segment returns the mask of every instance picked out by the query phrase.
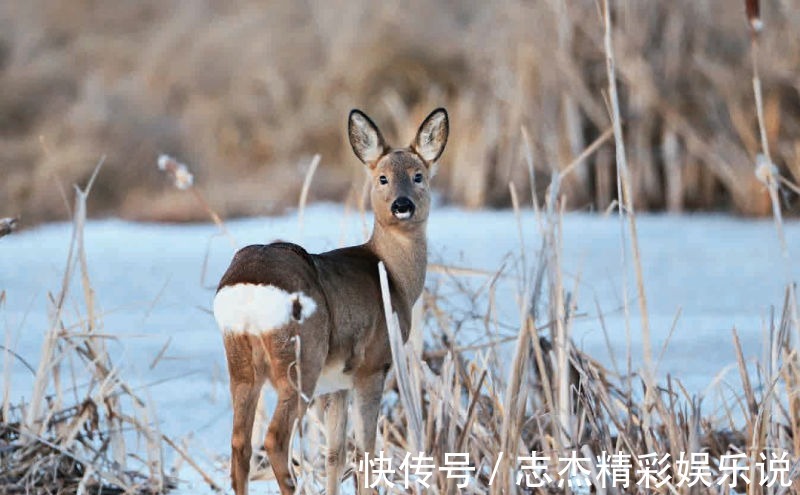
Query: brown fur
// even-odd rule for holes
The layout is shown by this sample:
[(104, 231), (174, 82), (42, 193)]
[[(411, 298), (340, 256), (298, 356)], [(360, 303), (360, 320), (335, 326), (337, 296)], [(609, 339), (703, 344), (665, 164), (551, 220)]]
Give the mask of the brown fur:
[[(440, 109), (433, 112), (422, 125), (410, 148), (389, 149), (373, 121), (359, 111), (351, 111), (348, 132), (355, 153), (367, 165), (372, 177), (371, 202), (375, 217), (374, 233), (366, 244), (311, 255), (301, 247), (290, 243), (248, 246), (237, 253), (218, 288), (242, 283), (272, 285), (291, 293), (301, 291), (317, 303), (316, 311), (307, 319), (300, 321), (301, 306), (296, 301), (292, 309), (294, 319), (280, 329), (266, 329), (262, 335), (224, 333), (234, 412), (231, 469), (232, 483), (236, 495), (245, 495), (247, 488), (251, 451), (250, 443), (257, 400), (262, 386), (268, 380), (277, 392), (278, 404), (273, 414), (265, 440), (265, 447), (283, 495), (294, 492), (288, 460), (288, 449), (293, 421), (306, 409), (305, 401), (298, 401), (296, 386), (299, 377), (305, 397), (312, 397), (320, 374), (326, 364), (343, 363), (343, 371), (353, 379), (355, 430), (359, 456), (374, 451), (377, 418), (386, 374), (391, 365), (391, 355), (379, 284), (378, 263), (383, 260), (389, 274), (392, 303), (398, 316), (404, 342), (410, 333), (411, 309), (423, 290), (427, 260), (426, 227), (430, 204), (429, 178), (431, 165), (439, 156), (446, 142), (448, 131), (447, 113)], [(337, 493), (345, 457), (347, 389), (326, 395), (328, 442), (327, 470), (329, 494)], [(412, 218), (400, 220), (393, 212), (393, 204), (400, 198), (407, 198), (414, 206)], [(301, 350), (300, 377), (294, 365), (298, 336)], [(415, 182), (416, 174), (422, 174), (422, 182)], [(389, 181), (381, 184), (381, 175)]]

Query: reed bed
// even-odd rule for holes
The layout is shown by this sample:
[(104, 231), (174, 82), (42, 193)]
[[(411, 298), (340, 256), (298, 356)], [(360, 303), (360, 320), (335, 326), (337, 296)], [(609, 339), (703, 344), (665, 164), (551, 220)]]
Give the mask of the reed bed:
[[(562, 168), (612, 125), (600, 94), (606, 86), (603, 24), (595, 1), (477, 2), (422, 1), (373, 3), (366, 0), (245, 2), (170, 3), (148, 0), (126, 5), (9, 0), (0, 4), (0, 159), (5, 175), (0, 184), (0, 203), (32, 222), (64, 218), (62, 204), (52, 185), (86, 182), (96, 153), (108, 153), (108, 173), (101, 178), (103, 192), (92, 197), (92, 214), (166, 220), (204, 220), (189, 196), (164, 190), (150, 165), (161, 151), (192, 161), (206, 196), (224, 216), (271, 213), (296, 204), (307, 162), (318, 152), (324, 161), (309, 200), (338, 200), (350, 190), (359, 171), (343, 138), (343, 117), (353, 106), (368, 109), (385, 128), (392, 143), (408, 139), (413, 130), (403, 127), (437, 105), (448, 107), (455, 135), (443, 157), (439, 184), (449, 201), (471, 207), (510, 205), (509, 179), (525, 197), (530, 186), (522, 160), (520, 127), (526, 127), (541, 199), (553, 164)], [(797, 68), (800, 64), (800, 1), (773, 1), (762, 7), (760, 45), (764, 137), (760, 133), (750, 77), (750, 37), (743, 4), (729, 0), (674, 0), (667, 2), (611, 2), (622, 127), (627, 143), (631, 198), (639, 211), (724, 211), (765, 216), (771, 213), (771, 198), (752, 173), (752, 163), (766, 137), (774, 166), (793, 183), (800, 178), (800, 121), (798, 117)], [(609, 141), (564, 180), (565, 206), (569, 209), (603, 211), (617, 200), (615, 146)], [(785, 186), (779, 197), (789, 215), (797, 212), (797, 191)]]
[[(599, 358), (605, 351), (581, 351), (570, 338), (572, 325), (587, 312), (577, 307), (575, 288), (565, 286), (560, 234), (563, 212), (560, 173), (554, 169), (545, 206), (530, 223), (519, 209), (520, 229), (535, 228), (541, 241), (538, 250), (513, 252), (495, 273), (441, 264), (431, 265), (421, 315), (412, 331), (425, 335), (425, 349), (418, 353), (411, 339), (404, 345), (397, 337), (395, 316), (387, 309), (395, 365), (388, 385), (379, 426), (378, 457), (392, 472), (375, 485), (384, 493), (473, 493), (477, 494), (548, 493), (779, 494), (800, 493), (800, 423), (797, 387), (800, 382), (800, 362), (795, 346), (797, 330), (792, 314), (793, 289), (787, 287), (785, 298), (775, 307), (765, 332), (763, 360), (746, 360), (735, 329), (731, 328), (740, 383), (720, 392), (720, 403), (712, 410), (704, 405), (710, 398), (687, 390), (679, 376), (658, 376), (652, 363), (639, 369), (631, 368), (631, 354), (641, 352), (628, 346), (627, 365), (606, 367)], [(324, 486), (324, 400), (318, 398), (303, 423), (296, 426), (303, 439), (296, 442), (293, 454), (299, 493), (320, 493)], [(497, 306), (498, 283), (515, 281), (519, 288), (515, 300), (519, 310), (519, 320), (501, 319)], [(687, 474), (685, 461), (693, 454), (707, 455), (709, 485), (688, 486), (679, 479)], [(785, 485), (759, 486), (760, 467), (785, 454)], [(627, 486), (613, 485), (611, 475), (603, 470), (611, 455), (627, 458)], [(748, 466), (742, 472), (752, 483), (726, 481), (725, 455)], [(412, 471), (406, 488), (404, 474), (413, 458), (436, 467), (428, 478)], [(468, 455), (464, 480), (441, 468), (463, 453)], [(350, 438), (350, 465), (343, 482), (352, 491), (356, 472), (366, 468), (354, 462), (355, 445)], [(529, 468), (533, 455), (550, 478), (539, 487)], [(578, 457), (587, 472), (560, 471), (569, 457)], [(624, 336), (623, 328), (607, 328), (598, 307), (596, 322), (607, 335)], [(262, 450), (255, 479), (272, 479)], [(470, 343), (460, 341), (466, 328), (469, 335), (486, 334)], [(666, 460), (653, 471), (651, 454)], [(647, 470), (647, 482), (637, 483)], [(589, 479), (591, 487), (578, 484)]]
[[(116, 337), (102, 332), (102, 320), (95, 308), (95, 294), (91, 284), (83, 238), (88, 196), (102, 163), (96, 169), (84, 191), (76, 188), (72, 237), (59, 291), (49, 294), (49, 325), (45, 332), (38, 365), (32, 365), (10, 348), (11, 330), (6, 328), (6, 341), (2, 347), (3, 371), (3, 400), (0, 412), (0, 492), (10, 494), (145, 494), (163, 493), (176, 486), (177, 481), (165, 465), (165, 450), (169, 447), (196, 469), (200, 468), (176, 442), (162, 433), (148, 401), (126, 381), (112, 361), (105, 342)], [(12, 360), (27, 368), (33, 376), (31, 390), (20, 403), (10, 397)], [(219, 489), (213, 480), (201, 471), (212, 488)], [(0, 311), (5, 303), (5, 290), (0, 295)], [(76, 308), (79, 314), (71, 315), (71, 308)]]
[[(444, 471), (435, 470), (424, 488), (413, 476), (411, 489), (404, 488), (402, 478), (393, 478), (396, 486), (380, 488), (389, 493), (630, 493), (729, 494), (731, 489), (719, 486), (686, 488), (670, 481), (657, 488), (635, 486), (637, 471), (645, 468), (640, 456), (654, 451), (671, 459), (662, 475), (678, 476), (680, 452), (704, 452), (714, 461), (725, 454), (741, 453), (756, 463), (778, 451), (789, 454), (789, 479), (797, 479), (800, 420), (796, 389), (800, 381), (800, 363), (793, 344), (798, 330), (791, 315), (791, 290), (768, 323), (764, 362), (745, 361), (734, 330), (741, 385), (727, 393), (721, 414), (711, 415), (702, 405), (704, 398), (686, 391), (678, 376), (646, 376), (642, 370), (607, 368), (595, 356), (577, 348), (570, 338), (572, 324), (581, 316), (573, 289), (565, 287), (560, 232), (563, 215), (562, 175), (554, 168), (544, 207), (529, 221), (515, 192), (520, 231), (535, 229), (540, 243), (533, 252), (521, 246), (494, 273), (439, 263), (430, 267), (429, 281), (414, 331), (425, 335), (426, 347), (418, 353), (412, 344), (393, 339), (396, 363), (379, 425), (381, 454), (399, 468), (409, 454), (423, 453), (436, 466), (444, 465), (448, 455), (468, 454), (470, 474), (463, 487)], [(163, 463), (164, 450), (171, 448), (186, 457), (176, 442), (161, 434), (146, 402), (118, 375), (106, 351), (98, 317), (92, 311), (94, 297), (85, 264), (82, 236), (86, 195), (79, 191), (75, 209), (75, 233), (61, 293), (53, 294), (53, 319), (44, 344), (30, 401), (13, 405), (6, 397), (0, 423), (0, 488), (6, 493), (163, 493), (176, 485)], [(294, 459), (300, 493), (319, 493), (324, 481), (324, 435), (318, 404), (297, 427), (303, 441), (295, 443)], [(557, 486), (559, 481), (574, 482), (581, 477), (569, 471), (558, 476), (559, 460), (574, 454), (587, 460), (584, 464), (593, 479), (602, 468), (596, 457), (605, 453), (631, 456), (629, 488), (593, 485), (591, 491)], [(518, 319), (501, 319), (497, 307), (497, 286), (501, 281), (517, 283)], [(521, 467), (535, 450), (553, 482), (544, 487), (528, 487)], [(62, 309), (76, 281), (86, 313), (75, 326), (67, 322)], [(736, 493), (760, 494), (798, 493), (798, 486), (765, 488), (740, 484)], [(460, 341), (460, 328), (485, 329), (485, 336), (469, 343)], [(61, 384), (74, 371), (87, 373), (88, 386)], [(220, 490), (228, 482), (218, 473), (203, 473), (212, 488)], [(269, 479), (272, 473), (261, 455), (255, 478)], [(343, 482), (351, 485), (360, 466), (351, 462)], [(721, 475), (720, 466), (711, 462), (708, 473), (716, 481)], [(127, 440), (132, 434), (143, 440), (137, 450)], [(4, 362), (17, 359), (5, 346)], [(620, 336), (622, 328), (604, 329)], [(78, 368), (69, 370), (70, 355)]]
[[(747, 0), (753, 84), (742, 84), (741, 69), (748, 47), (738, 45), (729, 9), (714, 10), (715, 0), (649, 5), (600, 3), (602, 23), (589, 22), (595, 5), (544, 1), (535, 6), (509, 1), (503, 13), (558, 28), (530, 36), (547, 38), (547, 44), (523, 43), (501, 66), (518, 76), (503, 80), (504, 70), (495, 71), (497, 96), (484, 104), (487, 81), (456, 88), (434, 70), (443, 60), (471, 75), (470, 65), (453, 49), (428, 64), (393, 52), (383, 57), (395, 67), (408, 64), (416, 70), (400, 91), (388, 92), (375, 81), (388, 67), (366, 65), (351, 72), (338, 54), (355, 42), (339, 34), (321, 68), (338, 76), (336, 89), (361, 90), (396, 124), (433, 101), (448, 101), (463, 138), (449, 153), (454, 166), (442, 172), (449, 197), (472, 206), (510, 202), (518, 219), (519, 235), (534, 227), (541, 243), (535, 252), (523, 245), (493, 274), (444, 264), (430, 266), (430, 280), (411, 333), (425, 336), (425, 348), (400, 341), (387, 293), (384, 301), (395, 363), (380, 422), (379, 458), (393, 466), (434, 465), (429, 477), (416, 472), (409, 481), (387, 473), (386, 492), (503, 494), (526, 493), (626, 494), (631, 493), (782, 495), (800, 493), (800, 357), (797, 352), (799, 329), (794, 281), (787, 277), (786, 294), (766, 324), (763, 360), (746, 360), (735, 329), (731, 330), (740, 384), (722, 395), (721, 414), (703, 408), (704, 397), (688, 391), (677, 376), (657, 376), (649, 335), (646, 294), (636, 227), (637, 210), (730, 207), (744, 214), (771, 214), (791, 273), (783, 230), (784, 210), (793, 208), (798, 148), (796, 116), (782, 112), (781, 101), (789, 101), (786, 62), (798, 58), (796, 38), (785, 36), (798, 21), (793, 1), (781, 2), (783, 19), (772, 18), (774, 29), (764, 30), (758, 1)], [(161, 434), (148, 406), (122, 378), (110, 360), (95, 312), (82, 235), (94, 171), (85, 192), (78, 189), (72, 242), (61, 291), (51, 296), (53, 316), (43, 346), (29, 402), (12, 405), (5, 393), (0, 421), (0, 488), (9, 493), (163, 493), (175, 485), (163, 464), (167, 445), (200, 470), (173, 440)], [(624, 368), (609, 367), (575, 345), (570, 335), (579, 312), (574, 291), (565, 286), (561, 233), (564, 210), (586, 206), (620, 213), (621, 271), (633, 267), (636, 301), (624, 300), (625, 328), (606, 328), (598, 309), (598, 323), (608, 335), (625, 335), (630, 342), (634, 315), (641, 321), (643, 366), (634, 370), (630, 344)], [(320, 114), (303, 105), (318, 105), (325, 115), (343, 114), (329, 107), (350, 104), (328, 99), (325, 81), (292, 106), (274, 97), (275, 123), (252, 115), (240, 80), (190, 82), (207, 84), (197, 101), (172, 102), (165, 93), (155, 100), (174, 103), (177, 120), (214, 113), (220, 101), (235, 110), (220, 117), (219, 129), (190, 126), (194, 136), (226, 136), (223, 148), (193, 149), (199, 163), (198, 177), (215, 177), (209, 164), (224, 158), (236, 169), (258, 160), (279, 162), (302, 146), (327, 152), (328, 121), (309, 126)], [(319, 493), (324, 473), (322, 399), (297, 427), (293, 457), (300, 493)], [(140, 73), (157, 92), (184, 79), (203, 54), (166, 68), (168, 47), (183, 46), (174, 33), (188, 33), (195, 20), (185, 20), (184, 30), (166, 31)], [(209, 206), (223, 189), (198, 190), (189, 169), (165, 155), (162, 166), (178, 188), (191, 190), (187, 217), (209, 216), (235, 246), (218, 213)], [(496, 285), (504, 277), (516, 280), (518, 318), (508, 322), (498, 317)], [(313, 194), (312, 178), (331, 186), (317, 155), (313, 156), (300, 192), (300, 212)], [(686, 456), (705, 454), (709, 484), (685, 485)], [(74, 284), (80, 285), (84, 314), (76, 325), (65, 322), (64, 305)], [(785, 483), (762, 485), (763, 467), (774, 459), (784, 460)], [(238, 29), (247, 35), (250, 25), (232, 14), (227, 24), (210, 26), (217, 38)], [(71, 362), (87, 375), (88, 385), (63, 386)], [(486, 337), (468, 344), (458, 341), (460, 327), (485, 329)], [(555, 52), (562, 74), (543, 71), (541, 49)], [(282, 96), (293, 81), (262, 80), (267, 94)], [(298, 116), (296, 126), (271, 136), (282, 115)], [(480, 11), (485, 16), (474, 28), (478, 33), (495, 25), (497, 12)], [(257, 454), (255, 478), (271, 478), (267, 460)], [(608, 98), (608, 112), (587, 96), (602, 86)], [(388, 14), (363, 6), (376, 30)], [(529, 194), (536, 221), (527, 224), (521, 210)], [(348, 483), (369, 466), (351, 463), (343, 482)], [(126, 439), (133, 434), (143, 441), (143, 452), (130, 452)], [(615, 455), (627, 460), (613, 477), (606, 469)], [(725, 456), (746, 466), (729, 479)], [(250, 211), (244, 204), (225, 205), (227, 214)], [(0, 222), (0, 237), (14, 230), (15, 221)], [(779, 58), (760, 44), (787, 48)], [(213, 490), (224, 484), (200, 471)], [(4, 361), (23, 359), (4, 346)], [(519, 41), (512, 21), (506, 43)], [(323, 28), (325, 10), (311, 6)], [(627, 486), (615, 485), (617, 474), (629, 480)], [(506, 102), (524, 102), (530, 113)], [(174, 147), (187, 146), (176, 133)], [(301, 129), (317, 132), (310, 141)], [(564, 460), (582, 460), (563, 469)], [(654, 47), (648, 39), (668, 40)], [(676, 42), (689, 33), (691, 43)]]
[[(744, 474), (757, 480), (759, 462), (784, 451), (788, 457), (787, 478), (793, 481), (800, 473), (800, 407), (796, 392), (800, 379), (792, 287), (787, 285), (786, 297), (767, 324), (764, 361), (745, 361), (736, 333), (732, 330), (741, 385), (725, 393), (720, 414), (711, 414), (703, 406), (704, 397), (687, 392), (678, 376), (658, 376), (644, 368), (606, 368), (596, 356), (577, 348), (570, 337), (573, 324), (585, 309), (576, 307), (576, 289), (565, 286), (561, 234), (564, 209), (564, 176), (577, 169), (571, 165), (565, 173), (553, 167), (542, 206), (533, 208), (534, 216), (522, 213), (523, 204), (514, 183), (508, 184), (517, 217), (520, 242), (529, 228), (537, 231), (538, 249), (530, 250), (521, 242), (519, 251), (506, 257), (502, 266), (491, 272), (439, 263), (429, 266), (429, 282), (412, 333), (426, 336), (424, 350), (392, 338), (396, 365), (385, 398), (380, 424), (380, 454), (397, 468), (413, 454), (440, 467), (459, 454), (468, 455), (465, 481), (436, 469), (429, 478), (414, 477), (408, 490), (397, 477), (395, 486), (381, 488), (389, 493), (628, 493), (729, 494), (730, 486), (679, 486), (681, 453), (703, 453), (709, 456), (708, 474), (715, 483), (724, 474), (718, 458), (740, 454), (753, 465)], [(172, 448), (202, 474), (214, 491), (228, 484), (218, 473), (204, 473), (173, 440), (161, 434), (147, 403), (122, 379), (110, 359), (94, 306), (82, 237), (89, 183), (86, 192), (78, 190), (74, 213), (74, 233), (61, 291), (51, 296), (53, 317), (43, 345), (38, 368), (30, 367), (36, 378), (28, 403), (13, 404), (5, 396), (0, 424), (0, 488), (9, 493), (163, 493), (176, 485), (164, 465), (164, 450)], [(321, 400), (299, 425), (293, 456), (300, 493), (319, 493), (324, 478), (324, 435), (319, 413), (325, 404)], [(629, 456), (629, 487), (611, 486), (611, 480), (600, 475), (605, 454)], [(515, 281), (518, 318), (501, 317), (497, 308), (499, 282)], [(637, 473), (647, 467), (649, 453), (671, 456), (648, 488), (636, 485)], [(545, 487), (529, 486), (522, 467), (535, 452), (551, 480)], [(760, 494), (799, 493), (797, 484), (769, 488), (741, 483), (734, 486), (737, 493)], [(566, 486), (583, 478), (581, 472), (560, 472), (562, 459), (579, 456), (593, 487)], [(85, 314), (74, 324), (67, 323), (63, 306), (77, 286)], [(193, 193), (198, 205), (235, 244), (224, 224), (200, 192)], [(166, 157), (163, 168), (177, 187), (189, 169)], [(626, 243), (636, 234), (629, 224), (633, 209), (622, 208), (620, 232)], [(269, 479), (272, 475), (263, 454), (256, 456), (256, 479)], [(474, 342), (462, 342), (459, 335), (466, 326), (486, 333)], [(87, 384), (66, 386), (62, 381), (75, 373), (85, 373)], [(352, 461), (343, 483), (352, 484), (359, 467)], [(622, 328), (606, 328), (598, 309), (598, 323), (607, 334), (623, 335)], [(127, 440), (132, 434), (143, 441), (135, 451)], [(19, 358), (5, 346), (4, 362)], [(312, 189), (311, 169), (304, 190)], [(627, 363), (638, 350), (628, 348)], [(394, 328), (393, 314), (387, 312), (390, 328)], [(674, 479), (655, 487), (667, 475)], [(630, 255), (620, 261), (633, 264)], [(532, 194), (530, 206), (539, 205)], [(629, 316), (637, 311), (632, 303)]]
[[(580, 164), (599, 148), (593, 145), (567, 168), (551, 165), (549, 185), (539, 202), (531, 148), (526, 147), (531, 198), (541, 245), (533, 258), (524, 247), (493, 275), (438, 265), (424, 297), (424, 320), (416, 320), (414, 330), (427, 336), (428, 349), (419, 354), (411, 343), (400, 342), (387, 290), (383, 290), (395, 366), (381, 421), (381, 450), (371, 468), (384, 477), (374, 483), (388, 493), (568, 493), (775, 494), (800, 493), (800, 451), (797, 388), (799, 363), (796, 347), (798, 327), (794, 282), (788, 279), (784, 299), (767, 323), (763, 360), (746, 361), (736, 330), (731, 331), (741, 385), (721, 394), (721, 414), (712, 414), (702, 405), (705, 397), (688, 392), (678, 376), (656, 376), (649, 336), (645, 283), (642, 275), (631, 173), (629, 169), (617, 87), (615, 33), (608, 1), (602, 2), (609, 105), (615, 145), (617, 197), (622, 242), (621, 270), (633, 267), (643, 344), (641, 369), (631, 368), (631, 317), (636, 311), (625, 301), (625, 334), (628, 340), (627, 369), (607, 369), (595, 357), (577, 348), (569, 335), (578, 312), (573, 294), (564, 284), (560, 230), (568, 193), (563, 189)], [(781, 204), (776, 198), (781, 173), (771, 160), (763, 113), (757, 49), (761, 26), (758, 1), (748, 0), (746, 13), (752, 29), (753, 83), (762, 147), (753, 175), (765, 184), (761, 192), (770, 195), (777, 236), (791, 273), (783, 227)], [(514, 266), (520, 319), (514, 335), (507, 336), (508, 325), (496, 320), (494, 286), (508, 265)], [(475, 345), (459, 346), (456, 336), (462, 325), (484, 326), (488, 337)], [(299, 465), (313, 466), (319, 450), (320, 443), (298, 455)], [(519, 221), (520, 240), (524, 226), (515, 184), (509, 183), (509, 193)], [(705, 476), (690, 483), (689, 459), (700, 459)], [(485, 282), (474, 289), (462, 279), (485, 275)], [(607, 334), (621, 335), (621, 329), (607, 329), (598, 308), (599, 323)], [(455, 304), (438, 291), (444, 287), (458, 294)], [(308, 423), (319, 442), (319, 420)], [(301, 486), (306, 493), (315, 493), (313, 481)], [(610, 472), (609, 462), (627, 462)], [(350, 471), (370, 469), (363, 463)], [(303, 471), (313, 480), (313, 469)], [(463, 464), (449, 462), (463, 457)]]

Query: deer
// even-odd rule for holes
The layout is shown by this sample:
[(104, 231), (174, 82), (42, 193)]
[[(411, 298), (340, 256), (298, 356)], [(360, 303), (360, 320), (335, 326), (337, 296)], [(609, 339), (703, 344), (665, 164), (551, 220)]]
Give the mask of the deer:
[[(222, 333), (228, 367), (233, 413), (231, 444), (231, 481), (235, 495), (247, 494), (252, 451), (251, 440), (257, 403), (263, 386), (268, 381), (278, 396), (263, 445), (282, 495), (293, 494), (296, 486), (288, 456), (294, 422), (303, 416), (312, 397), (323, 401), (326, 444), (326, 494), (338, 495), (346, 457), (348, 407), (351, 393), (357, 461), (374, 453), (377, 423), (386, 377), (393, 363), (379, 279), (379, 262), (387, 271), (392, 309), (396, 312), (403, 343), (409, 339), (412, 307), (422, 294), (427, 268), (427, 223), (431, 205), (430, 180), (448, 139), (449, 121), (446, 109), (438, 108), (425, 117), (409, 147), (389, 147), (375, 123), (362, 111), (355, 109), (349, 113), (347, 131), (352, 150), (367, 168), (374, 225), (368, 242), (313, 255), (297, 244), (285, 242), (248, 246), (238, 251), (222, 277), (212, 304), (214, 316)], [(359, 493), (367, 493), (363, 483), (357, 482)]]

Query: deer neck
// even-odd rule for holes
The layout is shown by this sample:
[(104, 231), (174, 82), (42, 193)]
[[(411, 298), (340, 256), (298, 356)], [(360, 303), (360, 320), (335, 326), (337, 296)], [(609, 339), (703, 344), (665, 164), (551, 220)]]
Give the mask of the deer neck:
[(427, 265), (427, 252), (426, 223), (418, 224), (411, 229), (387, 228), (376, 222), (374, 228), (372, 236), (366, 245), (384, 262), (390, 277), (396, 287), (403, 295), (409, 308), (418, 299), (422, 292), (424, 284)]

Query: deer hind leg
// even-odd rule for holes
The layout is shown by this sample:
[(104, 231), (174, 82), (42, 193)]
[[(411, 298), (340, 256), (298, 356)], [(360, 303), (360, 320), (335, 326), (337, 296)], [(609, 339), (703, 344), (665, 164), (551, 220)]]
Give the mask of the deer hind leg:
[(282, 494), (285, 495), (294, 493), (295, 485), (289, 465), (289, 450), (294, 423), (299, 414), (298, 409), (304, 406), (298, 403), (298, 393), (293, 391), (280, 394), (278, 401), (268, 428), (264, 443), (270, 463)]
[(326, 461), (327, 495), (338, 495), (341, 483), (341, 478), (346, 458), (347, 409), (348, 390), (344, 390), (327, 395), (327, 408), (325, 416), (327, 451)]
[(371, 481), (364, 476), (369, 470), (364, 466), (360, 466), (360, 461), (365, 460), (365, 456), (374, 457), (377, 428), (377, 420), (384, 388), (385, 372), (378, 372), (371, 376), (359, 377), (355, 380), (354, 409), (354, 425), (357, 448), (356, 456), (358, 463), (357, 489), (359, 495), (373, 492), (369, 487)]
[(234, 414), (231, 441), (231, 477), (233, 489), (236, 495), (247, 495), (252, 450), (251, 438), (257, 402), (264, 379), (258, 376), (253, 365), (252, 348), (249, 339), (245, 336), (237, 336), (229, 335), (224, 338), (230, 378), (230, 387)]
[[(295, 340), (281, 338), (277, 339), (288, 343), (271, 348), (275, 351), (270, 353), (270, 370), (272, 382), (278, 395), (278, 400), (267, 431), (264, 444), (271, 465), (282, 494), (287, 495), (294, 493), (295, 485), (290, 468), (289, 452), (295, 420), (302, 419), (317, 383), (327, 351), (327, 345), (315, 351), (312, 346), (306, 346), (305, 353), (301, 343), (300, 355), (301, 353), (300, 365), (296, 367)], [(301, 382), (303, 394), (301, 398), (298, 392), (298, 382)], [(300, 372), (299, 377), (297, 371), (299, 367)]]

